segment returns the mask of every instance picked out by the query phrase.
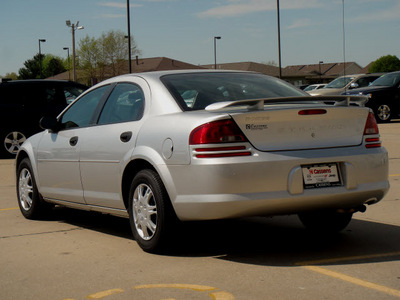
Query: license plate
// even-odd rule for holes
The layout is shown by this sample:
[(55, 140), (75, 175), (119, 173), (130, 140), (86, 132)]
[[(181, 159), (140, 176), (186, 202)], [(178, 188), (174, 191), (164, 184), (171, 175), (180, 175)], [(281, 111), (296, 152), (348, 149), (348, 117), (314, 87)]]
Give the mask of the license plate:
[(339, 174), (338, 168), (336, 163), (329, 164), (322, 164), (314, 165), (302, 166), (303, 177), (304, 181), (304, 188), (308, 189), (317, 188), (340, 186), (342, 185)]

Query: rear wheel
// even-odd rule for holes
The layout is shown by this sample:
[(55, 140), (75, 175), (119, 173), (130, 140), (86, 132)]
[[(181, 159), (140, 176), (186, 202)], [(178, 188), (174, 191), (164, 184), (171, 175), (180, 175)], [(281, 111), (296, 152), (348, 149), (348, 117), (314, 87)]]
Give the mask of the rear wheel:
[(313, 231), (324, 232), (338, 232), (346, 228), (350, 222), (352, 218), (353, 213), (340, 213), (333, 211), (325, 211), (323, 212), (317, 212), (303, 213), (298, 215), (300, 220), (306, 228)]
[(388, 122), (391, 120), (392, 116), (391, 109), (389, 105), (387, 104), (380, 104), (376, 109), (376, 115), (377, 121), (382, 123), (384, 122)]
[(167, 193), (159, 175), (153, 170), (147, 169), (139, 172), (134, 178), (131, 185), (129, 196), (129, 215), (130, 223), (133, 235), (138, 244), (144, 251), (153, 253), (164, 250), (166, 241), (172, 230), (172, 227), (176, 219), (171, 206)]
[(28, 158), (24, 158), (21, 162), (18, 167), (17, 174), (17, 192), (18, 202), (21, 212), (25, 218), (30, 219), (39, 219), (45, 216), (49, 211), (52, 205), (47, 203), (43, 201), (38, 191), (34, 176), (33, 177), (32, 167), (30, 162)]

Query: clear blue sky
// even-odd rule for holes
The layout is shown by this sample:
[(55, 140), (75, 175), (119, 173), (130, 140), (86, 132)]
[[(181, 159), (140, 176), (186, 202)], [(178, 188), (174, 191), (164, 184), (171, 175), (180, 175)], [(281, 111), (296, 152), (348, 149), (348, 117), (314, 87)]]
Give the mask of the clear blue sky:
[[(195, 64), (210, 64), (214, 62), (213, 37), (221, 35), (222, 39), (217, 41), (217, 59), (219, 63), (251, 61), (258, 62), (278, 61), (276, 0), (130, 0), (131, 8), (131, 32), (144, 58), (162, 56)], [(68, 53), (62, 47), (72, 47), (72, 37), (70, 29), (65, 24), (65, 20), (78, 21), (85, 28), (76, 32), (77, 47), (80, 39), (87, 36), (98, 38), (104, 32), (112, 30), (121, 30), (127, 33), (126, 0), (0, 0), (0, 75), (18, 71), (26, 60), (30, 59), (39, 52), (38, 39), (47, 39), (41, 46), (42, 53), (65, 57)], [(313, 64), (319, 61), (330, 62), (343, 61), (343, 45), (342, 0), (280, 0), (281, 32), (282, 66), (302, 64)], [(400, 58), (400, 0), (344, 0), (345, 20), (345, 61), (354, 61), (363, 67), (375, 59), (388, 54), (395, 55)]]

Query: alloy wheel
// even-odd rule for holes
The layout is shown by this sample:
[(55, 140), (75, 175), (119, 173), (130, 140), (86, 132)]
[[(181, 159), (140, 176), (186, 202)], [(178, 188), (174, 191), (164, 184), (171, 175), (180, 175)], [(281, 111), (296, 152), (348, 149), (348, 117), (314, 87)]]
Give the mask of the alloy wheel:
[(4, 146), (7, 151), (12, 154), (16, 154), (19, 150), (21, 146), (26, 139), (26, 138), (23, 133), (16, 131), (14, 131), (7, 134), (4, 141)]
[(32, 177), (30, 171), (25, 168), (20, 172), (18, 185), (19, 195), (19, 200), (22, 208), (27, 211), (31, 209), (33, 201), (33, 186)]
[(156, 231), (157, 225), (157, 208), (153, 192), (149, 186), (145, 184), (141, 184), (136, 187), (133, 198), (132, 209), (134, 224), (138, 234), (144, 240), (150, 240), (154, 235)]
[(378, 118), (383, 121), (386, 121), (390, 119), (391, 113), (390, 107), (387, 105), (384, 104), (379, 106), (377, 112), (378, 110)]

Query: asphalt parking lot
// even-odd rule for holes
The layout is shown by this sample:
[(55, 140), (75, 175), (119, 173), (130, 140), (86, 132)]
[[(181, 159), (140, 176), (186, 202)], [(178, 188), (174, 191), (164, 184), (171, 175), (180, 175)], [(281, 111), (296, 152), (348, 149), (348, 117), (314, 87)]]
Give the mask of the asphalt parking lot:
[(400, 120), (387, 124), (379, 125), (383, 144), (389, 151), (391, 188), (387, 196), (379, 204), (369, 207), (365, 213), (357, 213), (351, 223), (342, 233), (332, 236), (317, 235), (306, 232), (295, 216), (286, 216), (270, 218), (253, 218), (238, 220), (188, 224), (180, 234), (180, 243), (169, 254), (155, 255), (144, 253), (132, 238), (127, 220), (95, 213), (76, 211), (69, 209), (57, 209), (53, 217), (44, 221), (30, 221), (23, 218), (19, 211), (16, 198), (13, 160), (0, 160), (0, 299), (50, 299), (54, 300), (69, 299), (212, 299), (216, 300), (247, 299), (400, 299)]

